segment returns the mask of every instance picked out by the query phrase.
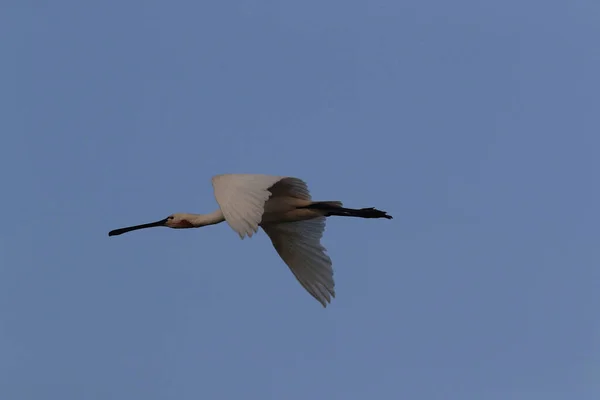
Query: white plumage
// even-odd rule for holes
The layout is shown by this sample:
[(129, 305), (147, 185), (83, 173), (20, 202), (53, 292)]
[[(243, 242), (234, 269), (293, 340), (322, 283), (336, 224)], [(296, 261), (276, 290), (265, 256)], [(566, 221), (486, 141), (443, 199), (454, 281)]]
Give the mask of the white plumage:
[(225, 221), (241, 238), (250, 237), (261, 227), (269, 237), (277, 252), (303, 287), (325, 307), (335, 295), (332, 262), (321, 243), (327, 216), (343, 216), (369, 218), (393, 218), (384, 212), (373, 208), (351, 209), (342, 207), (342, 203), (338, 201), (312, 201), (307, 185), (303, 180), (291, 177), (256, 174), (222, 174), (212, 178), (214, 193), (219, 209), (209, 215), (178, 213), (156, 222), (109, 231), (109, 236), (119, 235), (133, 230), (158, 226), (165, 226), (177, 229), (207, 226)]
[[(254, 174), (222, 174), (212, 178), (215, 197), (227, 223), (243, 239), (246, 235), (250, 237), (257, 231), (264, 212), (265, 204), (270, 197), (282, 197), (286, 196), (310, 200), (310, 196), (304, 182), (298, 179), (294, 178)], [(298, 191), (297, 186), (302, 186), (305, 191)], [(300, 192), (302, 197), (297, 197)]]
[(325, 228), (325, 217), (319, 217), (314, 219), (280, 224), (267, 224), (262, 228), (270, 238), (277, 252), (303, 287), (324, 306), (335, 296), (332, 262), (330, 258), (326, 253), (326, 249), (321, 245), (320, 240)]

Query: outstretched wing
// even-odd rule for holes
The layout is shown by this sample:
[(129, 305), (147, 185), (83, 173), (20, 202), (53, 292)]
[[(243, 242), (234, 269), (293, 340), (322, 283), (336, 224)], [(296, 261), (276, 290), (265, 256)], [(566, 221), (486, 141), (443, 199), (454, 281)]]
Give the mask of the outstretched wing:
[(251, 237), (257, 230), (263, 214), (265, 202), (272, 196), (280, 196), (284, 195), (309, 200), (310, 196), (306, 183), (297, 178), (256, 174), (223, 174), (212, 177), (212, 182), (216, 200), (227, 222), (233, 230), (237, 232), (242, 239), (246, 236)]
[(326, 253), (326, 249), (319, 243), (325, 228), (325, 216), (313, 219), (289, 223), (273, 224), (266, 224), (261, 227), (270, 238), (277, 252), (290, 269), (302, 286), (325, 307), (335, 295), (332, 263), (330, 258)]

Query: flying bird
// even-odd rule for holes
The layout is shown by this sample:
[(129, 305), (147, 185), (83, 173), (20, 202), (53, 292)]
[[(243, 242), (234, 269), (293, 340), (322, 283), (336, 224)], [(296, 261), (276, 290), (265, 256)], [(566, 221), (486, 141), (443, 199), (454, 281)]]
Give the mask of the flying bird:
[(335, 295), (332, 263), (320, 241), (325, 228), (326, 217), (334, 216), (393, 219), (386, 212), (371, 208), (352, 209), (343, 207), (341, 201), (312, 201), (308, 188), (305, 182), (299, 178), (258, 174), (223, 174), (212, 177), (213, 192), (220, 209), (208, 214), (177, 213), (155, 222), (113, 230), (109, 232), (109, 237), (140, 229), (163, 226), (176, 229), (197, 228), (220, 223), (224, 221), (243, 239), (257, 232), (259, 226), (265, 231), (279, 255), (305, 290), (309, 293), (325, 307)]

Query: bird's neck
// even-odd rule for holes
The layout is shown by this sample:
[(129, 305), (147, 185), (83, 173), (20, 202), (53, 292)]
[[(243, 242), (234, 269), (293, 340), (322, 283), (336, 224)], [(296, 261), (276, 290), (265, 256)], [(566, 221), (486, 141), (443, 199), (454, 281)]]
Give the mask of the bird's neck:
[(189, 214), (189, 218), (187, 220), (191, 223), (193, 227), (201, 227), (209, 225), (217, 224), (225, 221), (224, 215), (220, 209), (217, 210), (209, 214)]

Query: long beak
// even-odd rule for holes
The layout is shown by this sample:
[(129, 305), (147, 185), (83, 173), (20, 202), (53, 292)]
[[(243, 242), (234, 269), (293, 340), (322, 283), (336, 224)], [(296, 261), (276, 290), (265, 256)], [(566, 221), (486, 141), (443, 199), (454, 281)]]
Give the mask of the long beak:
[(108, 235), (111, 236), (119, 235), (132, 231), (147, 228), (154, 227), (165, 226), (166, 222), (167, 222), (168, 218), (166, 218), (159, 221), (154, 222), (145, 224), (132, 226), (118, 229), (110, 231)]

